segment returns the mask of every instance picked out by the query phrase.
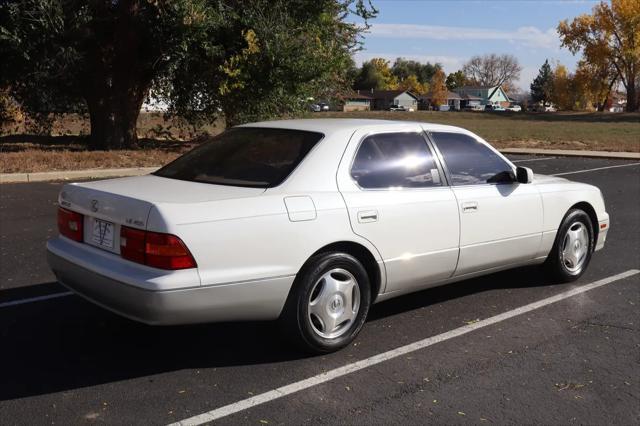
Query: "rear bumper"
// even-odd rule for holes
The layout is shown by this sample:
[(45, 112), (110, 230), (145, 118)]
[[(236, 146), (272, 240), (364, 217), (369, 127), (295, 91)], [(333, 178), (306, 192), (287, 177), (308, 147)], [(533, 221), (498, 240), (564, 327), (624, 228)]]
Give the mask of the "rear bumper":
[(66, 259), (64, 255), (48, 249), (48, 262), (60, 283), (79, 295), (100, 306), (125, 317), (141, 322), (154, 325), (168, 325), (226, 321), (255, 320), (269, 320), (278, 318), (281, 312), (294, 278), (293, 276), (211, 286), (198, 286), (168, 290), (150, 290), (126, 283), (97, 272)]

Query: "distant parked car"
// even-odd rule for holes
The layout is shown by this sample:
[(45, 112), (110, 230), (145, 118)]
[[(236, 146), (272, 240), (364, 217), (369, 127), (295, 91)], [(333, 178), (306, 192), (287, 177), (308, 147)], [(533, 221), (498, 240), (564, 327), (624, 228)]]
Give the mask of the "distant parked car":
[(521, 106), (519, 105), (511, 105), (511, 106), (507, 108), (507, 110), (515, 112), (521, 112), (522, 110)]
[(604, 246), (610, 222), (599, 188), (553, 176), (534, 175), (531, 169), (517, 166), (474, 133), (457, 127), (392, 121), (318, 119), (263, 122), (233, 127), (150, 175), (63, 185), (58, 201), (58, 236), (48, 241), (48, 261), (59, 282), (95, 303), (131, 319), (152, 324), (183, 324), (220, 321), (280, 319), (287, 335), (317, 354), (334, 351), (350, 344), (364, 325), (371, 304), (426, 288), (524, 265), (544, 263), (557, 282), (575, 281), (585, 272), (593, 253)]
[(389, 111), (403, 111), (401, 112), (408, 111), (408, 110), (404, 105), (400, 105), (394, 104), (389, 107)]
[(441, 105), (438, 107), (439, 111), (450, 111), (451, 109), (449, 105)]
[(318, 103), (310, 105), (310, 108), (312, 112), (318, 112), (329, 111), (330, 109), (329, 105), (327, 103), (321, 102), (319, 103)]
[(538, 112), (556, 112), (557, 110), (554, 104), (546, 104), (544, 105), (540, 104), (536, 104), (531, 107), (531, 111)]
[(489, 104), (485, 106), (485, 111), (505, 111), (507, 110), (503, 107), (499, 105), (493, 105)]
[(468, 105), (464, 107), (464, 110), (467, 111), (484, 111), (484, 107), (481, 105), (478, 104), (474, 105)]

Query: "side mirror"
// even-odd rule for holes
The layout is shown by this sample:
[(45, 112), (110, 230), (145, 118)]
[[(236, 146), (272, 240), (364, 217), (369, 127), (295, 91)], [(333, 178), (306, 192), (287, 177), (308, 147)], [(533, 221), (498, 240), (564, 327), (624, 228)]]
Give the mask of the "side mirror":
[(531, 183), (533, 180), (533, 173), (532, 169), (525, 167), (518, 167), (517, 166), (516, 171), (517, 182), (525, 184)]

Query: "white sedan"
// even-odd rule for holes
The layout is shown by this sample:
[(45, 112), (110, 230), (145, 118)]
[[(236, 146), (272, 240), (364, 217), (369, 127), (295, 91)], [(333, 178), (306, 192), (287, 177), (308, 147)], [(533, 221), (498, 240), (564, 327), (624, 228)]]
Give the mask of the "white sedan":
[(529, 168), (517, 167), (475, 134), (460, 128), (435, 124), (364, 120), (319, 119), (264, 122), (234, 127), (150, 175), (64, 185), (59, 197), (58, 223), (60, 235), (47, 243), (49, 263), (60, 282), (82, 296), (123, 316), (150, 324), (173, 324), (245, 320), (280, 320), (291, 337), (310, 351), (321, 353), (340, 349), (353, 340), (363, 326), (371, 304), (418, 290), (523, 265), (543, 264), (557, 281), (576, 280), (585, 270), (594, 251), (603, 247), (610, 224), (599, 188), (558, 178), (533, 174)]

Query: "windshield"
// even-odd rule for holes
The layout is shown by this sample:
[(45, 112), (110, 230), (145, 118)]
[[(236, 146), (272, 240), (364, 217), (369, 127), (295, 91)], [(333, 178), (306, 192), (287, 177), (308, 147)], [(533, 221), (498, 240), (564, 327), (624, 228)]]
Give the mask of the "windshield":
[(319, 133), (287, 129), (240, 127), (231, 129), (219, 135), (212, 140), (192, 150), (154, 173), (158, 176), (182, 180), (224, 185), (265, 188), (274, 187), (283, 182), (308, 153), (324, 136)]

